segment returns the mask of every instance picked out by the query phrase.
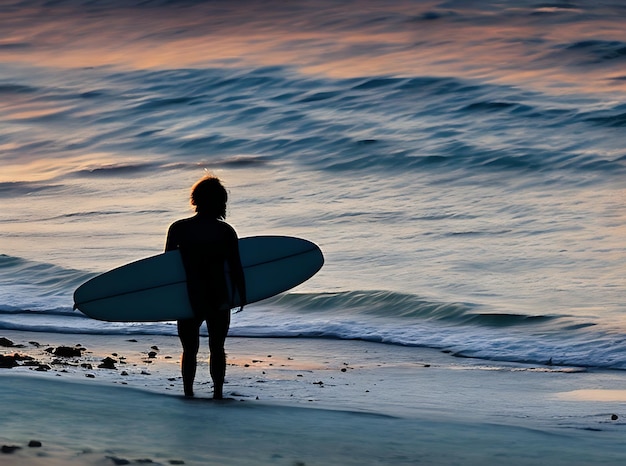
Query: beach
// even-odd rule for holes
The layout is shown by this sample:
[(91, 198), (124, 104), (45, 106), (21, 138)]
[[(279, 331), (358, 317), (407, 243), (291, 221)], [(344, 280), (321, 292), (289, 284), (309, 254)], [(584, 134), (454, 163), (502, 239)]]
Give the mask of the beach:
[[(358, 341), (250, 338), (230, 338), (227, 342), (229, 361), (224, 402), (212, 401), (205, 346), (201, 350), (195, 399), (184, 399), (178, 370), (179, 352), (177, 337), (72, 335), (6, 331), (2, 335), (15, 346), (2, 348), (2, 355), (31, 356), (15, 368), (0, 370), (3, 411), (0, 434), (3, 446), (21, 448), (0, 455), (0, 465), (109, 464), (284, 464), (288, 465), (345, 464), (622, 464), (626, 457), (626, 446), (622, 441), (625, 429), (626, 375), (621, 371), (600, 371), (571, 367), (537, 366), (462, 358), (429, 348), (409, 348)], [(58, 347), (79, 348), (81, 356), (61, 357), (53, 354)], [(40, 447), (28, 447), (30, 441), (42, 442)]]

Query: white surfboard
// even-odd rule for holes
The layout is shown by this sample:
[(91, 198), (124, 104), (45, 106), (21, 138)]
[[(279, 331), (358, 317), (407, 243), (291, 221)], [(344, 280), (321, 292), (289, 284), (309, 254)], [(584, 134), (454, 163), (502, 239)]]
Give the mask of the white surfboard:
[[(193, 314), (187, 293), (185, 272), (179, 251), (171, 251), (125, 265), (97, 276), (82, 284), (74, 293), (75, 308), (92, 318), (106, 321), (129, 322), (167, 321), (192, 317)], [(321, 268), (324, 262), (323, 254), (317, 245), (304, 239), (282, 236), (258, 236), (239, 239), (240, 254), (246, 282), (247, 303), (259, 301), (288, 290), (307, 280)], [(240, 305), (236, 295), (233, 307)]]

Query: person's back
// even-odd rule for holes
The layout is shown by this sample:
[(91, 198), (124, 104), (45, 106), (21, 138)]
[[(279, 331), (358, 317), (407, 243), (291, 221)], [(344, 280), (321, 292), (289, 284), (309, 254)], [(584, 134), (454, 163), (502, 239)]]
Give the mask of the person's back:
[(168, 250), (179, 248), (187, 276), (187, 287), (191, 305), (195, 315), (199, 317), (205, 317), (210, 313), (232, 302), (232, 294), (228, 290), (226, 272), (237, 268), (237, 238), (235, 233), (229, 225), (217, 219), (199, 214), (193, 217), (179, 221), (172, 225), (170, 232), (171, 244), (167, 245)]

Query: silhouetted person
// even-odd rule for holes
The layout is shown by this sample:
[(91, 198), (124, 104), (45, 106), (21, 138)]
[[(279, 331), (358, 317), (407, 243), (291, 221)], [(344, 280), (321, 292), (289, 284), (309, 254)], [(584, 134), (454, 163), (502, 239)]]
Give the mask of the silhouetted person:
[[(180, 249), (181, 254), (187, 277), (187, 288), (194, 318), (178, 320), (177, 327), (183, 350), (181, 365), (185, 396), (193, 397), (193, 386), (196, 370), (200, 328), (203, 322), (206, 321), (209, 338), (210, 360), (210, 372), (214, 385), (213, 399), (222, 399), (226, 365), (226, 358), (224, 346), (230, 323), (230, 311), (234, 294), (238, 292), (242, 309), (246, 302), (245, 281), (240, 259), (237, 234), (233, 228), (224, 221), (226, 215), (227, 193), (219, 179), (213, 176), (206, 176), (193, 186), (191, 194), (191, 204), (195, 206), (196, 215), (175, 222), (169, 228), (165, 251)], [(232, 290), (227, 289), (226, 272), (231, 276)]]

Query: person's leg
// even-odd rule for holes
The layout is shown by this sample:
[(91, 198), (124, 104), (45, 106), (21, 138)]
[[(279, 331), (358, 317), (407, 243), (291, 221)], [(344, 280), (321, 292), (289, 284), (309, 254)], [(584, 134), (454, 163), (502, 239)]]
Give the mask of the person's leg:
[(213, 399), (223, 399), (223, 389), (226, 367), (226, 356), (224, 346), (230, 323), (230, 310), (225, 311), (215, 311), (207, 321), (207, 325), (209, 336), (210, 360), (210, 372), (214, 385), (214, 390)]
[(184, 391), (185, 396), (193, 397), (193, 385), (196, 373), (197, 355), (199, 348), (199, 328), (202, 322), (195, 319), (184, 319), (177, 322), (178, 333), (183, 349), (183, 353), (181, 359), (181, 370), (183, 379)]

